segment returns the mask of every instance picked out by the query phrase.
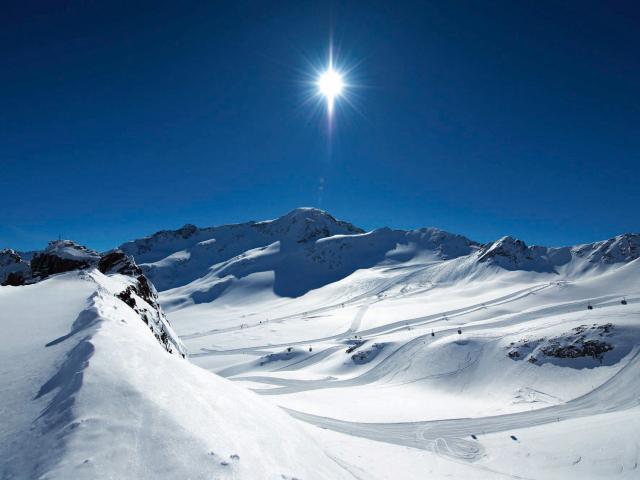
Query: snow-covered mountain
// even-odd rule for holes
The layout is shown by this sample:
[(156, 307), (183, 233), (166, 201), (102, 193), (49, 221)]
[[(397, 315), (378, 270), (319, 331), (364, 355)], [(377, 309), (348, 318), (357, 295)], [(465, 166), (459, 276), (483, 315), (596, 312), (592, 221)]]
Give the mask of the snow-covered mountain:
[(283, 242), (286, 247), (303, 246), (312, 244), (318, 239), (341, 234), (350, 234), (363, 233), (361, 230), (346, 222), (339, 221), (325, 212), (315, 209), (301, 208), (275, 220), (205, 228), (200, 229), (191, 224), (174, 231), (160, 231), (149, 237), (125, 243), (119, 247), (124, 252), (135, 257), (160, 290), (182, 285), (205, 274), (211, 266), (234, 257), (250, 250), (270, 245), (276, 242)]
[(640, 234), (634, 234), (628, 233), (603, 241), (571, 247), (552, 248), (536, 246), (528, 246), (521, 240), (506, 236), (490, 244), (484, 246), (479, 253), (478, 261), (491, 263), (508, 270), (528, 270), (540, 272), (556, 272), (559, 267), (565, 266), (577, 260), (584, 260), (582, 267), (587, 269), (605, 265), (628, 262), (632, 261), (640, 257)]
[(604, 241), (573, 247), (558, 247), (527, 246), (524, 241), (507, 236), (488, 244), (482, 245), (463, 236), (432, 228), (405, 231), (386, 228), (365, 232), (318, 209), (299, 208), (276, 220), (200, 229), (192, 225), (173, 231), (162, 231), (148, 237), (123, 244), (119, 248), (136, 258), (145, 273), (161, 291), (167, 291), (167, 306), (208, 303), (249, 283), (251, 287), (246, 295), (272, 293), (279, 297), (295, 298), (345, 278), (358, 270), (384, 266), (430, 263), (433, 277), (439, 281), (453, 281), (485, 275), (493, 266), (503, 270), (555, 273), (564, 278), (608, 265), (628, 262), (640, 257), (640, 234), (626, 234)]
[(484, 244), (430, 227), (408, 231), (384, 228), (368, 232), (319, 210), (304, 207), (274, 220), (204, 228), (191, 225), (128, 242), (103, 254), (69, 241), (53, 241), (41, 252), (0, 251), (0, 326), (5, 335), (0, 355), (0, 385), (4, 423), (0, 431), (0, 478), (240, 478), (244, 479), (431, 478), (637, 478), (640, 461), (640, 322), (640, 234), (626, 234), (590, 244), (562, 247), (532, 246), (509, 236)]

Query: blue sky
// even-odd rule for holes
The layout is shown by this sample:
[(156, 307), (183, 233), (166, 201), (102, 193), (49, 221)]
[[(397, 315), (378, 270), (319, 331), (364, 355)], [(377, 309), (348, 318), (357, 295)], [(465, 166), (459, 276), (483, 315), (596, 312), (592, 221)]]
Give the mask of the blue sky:
[[(58, 234), (104, 250), (127, 240), (188, 223), (204, 226), (277, 217), (298, 206), (317, 206), (364, 228), (437, 226), (485, 242), (509, 233), (531, 243), (555, 245), (592, 241), (639, 229), (640, 172), (640, 28), (640, 7), (631, 2), (279, 2), (40, 2), (7, 5), (0, 21), (0, 106), (0, 247), (40, 248)], [(330, 33), (342, 60), (357, 67), (349, 74), (350, 96), (357, 109), (340, 103), (330, 140), (322, 113), (307, 103), (310, 64), (326, 57)]]

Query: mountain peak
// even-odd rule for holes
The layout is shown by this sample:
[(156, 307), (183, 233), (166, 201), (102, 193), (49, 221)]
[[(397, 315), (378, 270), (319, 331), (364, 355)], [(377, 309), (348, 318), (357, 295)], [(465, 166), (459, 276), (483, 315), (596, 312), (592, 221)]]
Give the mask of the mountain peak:
[(276, 219), (253, 224), (253, 226), (271, 235), (283, 236), (283, 240), (301, 243), (335, 235), (361, 234), (365, 231), (348, 222), (338, 220), (327, 212), (318, 208), (306, 207), (299, 207)]
[(302, 221), (311, 222), (318, 222), (325, 221), (327, 222), (351, 227), (354, 231), (354, 233), (364, 233), (364, 231), (348, 222), (339, 220), (326, 211), (315, 207), (299, 207), (294, 209), (282, 216), (274, 220), (268, 221), (269, 222)]
[(640, 257), (640, 234), (636, 233), (625, 233), (606, 240), (589, 244), (577, 246), (572, 249), (577, 256), (587, 258), (591, 263), (601, 262), (609, 264), (611, 263), (626, 262), (632, 261)]

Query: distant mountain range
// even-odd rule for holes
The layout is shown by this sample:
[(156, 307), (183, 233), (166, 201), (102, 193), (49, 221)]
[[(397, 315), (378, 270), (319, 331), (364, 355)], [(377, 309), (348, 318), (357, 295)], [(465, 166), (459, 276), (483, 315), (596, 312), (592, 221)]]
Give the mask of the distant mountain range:
[[(124, 243), (117, 248), (132, 257), (159, 291), (171, 290), (192, 284), (191, 300), (197, 303), (213, 301), (237, 280), (256, 273), (274, 271), (274, 278), (271, 287), (278, 296), (297, 297), (311, 290), (344, 278), (357, 270), (384, 264), (405, 264), (419, 259), (444, 263), (439, 278), (475, 276), (489, 268), (575, 275), (590, 270), (632, 261), (640, 257), (640, 234), (626, 233), (607, 240), (569, 247), (528, 246), (524, 241), (507, 236), (486, 244), (476, 242), (461, 235), (449, 233), (435, 228), (423, 228), (409, 231), (383, 228), (367, 232), (350, 223), (336, 219), (327, 212), (314, 208), (298, 208), (275, 220), (271, 220), (201, 228), (188, 224), (177, 230), (164, 230), (150, 236)], [(41, 253), (31, 252), (25, 255), (10, 249), (0, 250), (0, 283), (19, 283), (22, 276), (38, 275)], [(52, 242), (45, 252), (59, 249), (60, 242)], [(97, 256), (97, 252), (84, 250), (85, 254)], [(78, 258), (67, 258), (68, 263)], [(22, 257), (31, 258), (30, 263)]]

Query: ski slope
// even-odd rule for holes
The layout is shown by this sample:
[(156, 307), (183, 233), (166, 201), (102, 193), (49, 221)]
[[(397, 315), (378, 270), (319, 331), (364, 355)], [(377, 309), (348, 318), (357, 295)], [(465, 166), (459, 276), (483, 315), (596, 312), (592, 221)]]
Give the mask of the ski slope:
[(0, 257), (0, 323), (4, 336), (0, 357), (0, 386), (3, 396), (0, 435), (0, 479), (53, 478), (421, 479), (426, 478), (637, 479), (640, 472), (640, 234), (623, 234), (608, 240), (570, 247), (531, 246), (507, 236), (485, 245), (432, 227), (409, 231), (383, 229), (367, 232), (319, 210), (303, 208), (274, 220), (204, 228), (189, 225), (123, 244), (118, 250), (101, 254), (68, 241), (51, 242), (45, 250), (24, 255), (7, 248)]
[[(289, 254), (278, 257), (278, 246), (269, 246), (270, 264), (262, 267), (263, 250), (247, 252), (251, 273), (236, 276), (214, 265), (204, 277), (159, 294), (193, 362), (228, 378), (279, 406), (325, 442), (327, 452), (361, 478), (392, 478), (400, 471), (404, 478), (421, 478), (426, 467), (434, 477), (495, 478), (502, 475), (517, 478), (637, 478), (640, 442), (634, 431), (639, 426), (640, 270), (635, 237), (620, 237), (607, 241), (567, 248), (530, 247), (508, 236), (484, 247), (469, 241), (448, 256), (436, 245), (393, 243), (367, 249), (393, 252), (344, 276), (296, 296), (276, 295), (274, 287), (278, 269), (314, 276), (313, 269)], [(596, 356), (555, 357), (541, 352), (602, 341), (612, 349)], [(361, 460), (363, 449), (370, 449), (399, 465), (392, 475)], [(193, 301), (193, 293), (222, 280), (227, 284), (211, 301)], [(377, 243), (376, 232), (353, 235)], [(344, 238), (315, 240), (325, 247)], [(602, 424), (614, 424), (620, 435), (612, 435)], [(508, 356), (517, 348), (523, 349), (522, 359)], [(269, 270), (277, 261), (292, 265)], [(595, 437), (591, 442), (582, 437), (585, 430)], [(421, 452), (406, 456), (401, 447)], [(606, 449), (596, 438), (608, 438)], [(557, 435), (565, 436), (566, 442), (554, 441)], [(547, 464), (552, 456), (556, 466)], [(553, 456), (547, 449), (554, 444)]]

